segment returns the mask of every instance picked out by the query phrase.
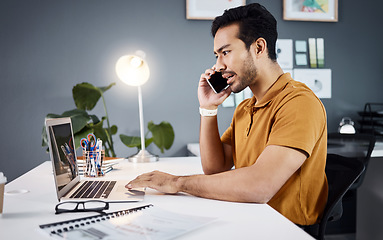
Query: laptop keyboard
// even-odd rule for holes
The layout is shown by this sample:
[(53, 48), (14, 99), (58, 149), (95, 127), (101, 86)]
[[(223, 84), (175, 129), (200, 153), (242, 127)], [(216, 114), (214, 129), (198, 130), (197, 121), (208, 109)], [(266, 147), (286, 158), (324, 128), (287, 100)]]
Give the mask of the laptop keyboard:
[(107, 198), (112, 190), (116, 183), (116, 181), (86, 181), (69, 197), (72, 198)]

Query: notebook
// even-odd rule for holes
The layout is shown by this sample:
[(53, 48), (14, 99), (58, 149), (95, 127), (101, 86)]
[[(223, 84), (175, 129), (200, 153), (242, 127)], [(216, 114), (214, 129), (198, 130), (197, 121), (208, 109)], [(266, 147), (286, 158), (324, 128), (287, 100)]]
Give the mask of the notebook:
[(88, 200), (93, 199), (113, 201), (119, 201), (134, 202), (143, 200), (145, 192), (140, 190), (129, 190), (125, 188), (127, 181), (108, 181), (97, 178), (93, 178), (85, 180), (80, 180), (79, 171), (76, 155), (71, 119), (69, 118), (59, 118), (55, 119), (46, 119), (45, 123), (48, 140), (49, 149), (58, 200)]
[(146, 205), (144, 206), (108, 213), (101, 214), (93, 216), (46, 224), (39, 225), (40, 232), (55, 239), (75, 240), (79, 239), (98, 240), (113, 240), (140, 239), (144, 240), (151, 239), (162, 240), (173, 239), (181, 235), (211, 223), (216, 220), (215, 218), (176, 213), (163, 209), (154, 207), (153, 205)]

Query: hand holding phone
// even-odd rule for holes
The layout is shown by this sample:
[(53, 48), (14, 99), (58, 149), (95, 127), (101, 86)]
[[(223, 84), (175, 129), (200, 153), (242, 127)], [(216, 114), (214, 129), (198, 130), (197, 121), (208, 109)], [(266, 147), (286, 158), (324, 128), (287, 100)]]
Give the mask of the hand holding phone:
[(215, 73), (211, 75), (209, 79), (207, 79), (207, 81), (210, 86), (216, 94), (219, 93), (224, 90), (228, 88), (229, 86), (227, 83), (227, 79), (223, 78), (221, 72), (215, 72)]

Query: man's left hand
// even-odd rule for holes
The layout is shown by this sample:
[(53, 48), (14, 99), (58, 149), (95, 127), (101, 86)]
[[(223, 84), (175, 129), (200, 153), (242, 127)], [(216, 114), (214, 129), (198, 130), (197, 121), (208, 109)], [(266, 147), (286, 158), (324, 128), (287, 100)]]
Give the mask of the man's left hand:
[(148, 187), (159, 191), (164, 193), (173, 194), (174, 194), (180, 191), (179, 190), (177, 186), (177, 181), (180, 177), (158, 171), (154, 171), (152, 172), (146, 173), (139, 176), (135, 179), (128, 183), (125, 187), (129, 189), (136, 188)]

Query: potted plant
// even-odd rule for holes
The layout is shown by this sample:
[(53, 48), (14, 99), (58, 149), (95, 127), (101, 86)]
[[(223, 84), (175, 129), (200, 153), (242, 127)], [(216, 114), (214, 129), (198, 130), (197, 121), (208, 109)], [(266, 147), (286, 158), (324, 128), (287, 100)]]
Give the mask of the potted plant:
[[(110, 125), (109, 119), (104, 96), (105, 92), (115, 85), (115, 82), (106, 87), (96, 87), (89, 83), (84, 82), (74, 86), (72, 90), (73, 99), (77, 108), (58, 114), (50, 113), (45, 117), (50, 118), (70, 117), (72, 122), (75, 144), (78, 148), (80, 145), (80, 140), (86, 137), (89, 133), (93, 133), (102, 140), (105, 150), (105, 156), (110, 157), (116, 157), (113, 140), (112, 136), (116, 134), (118, 130), (116, 125)], [(174, 141), (174, 131), (170, 123), (164, 121), (159, 124), (154, 124), (152, 120), (148, 124), (148, 131), (146, 135), (148, 137), (150, 132), (152, 137), (148, 138), (145, 137), (145, 145), (149, 146), (153, 141), (163, 154), (165, 148), (167, 151), (172, 145)], [(121, 141), (127, 146), (141, 148), (140, 137), (123, 135), (125, 134), (120, 134)], [(88, 113), (96, 106), (100, 98), (102, 99), (105, 115), (100, 118), (93, 114)], [(46, 132), (44, 126), (42, 134), (42, 146), (45, 147), (48, 145)], [(104, 122), (106, 122), (106, 127), (104, 127)]]
[[(105, 102), (104, 93), (116, 84), (112, 83), (106, 87), (96, 87), (89, 83), (84, 82), (74, 86), (72, 90), (73, 99), (77, 108), (65, 112), (61, 114), (50, 113), (45, 117), (50, 118), (71, 117), (75, 143), (75, 146), (79, 147), (81, 139), (86, 137), (89, 133), (93, 133), (104, 142), (105, 156), (112, 157), (116, 157), (113, 140), (112, 136), (116, 134), (118, 129), (116, 125), (110, 125), (108, 114)], [(96, 105), (100, 98), (102, 99), (105, 115), (100, 118), (93, 114), (89, 114), (88, 111), (91, 111)], [(47, 137), (45, 127), (42, 134), (42, 146), (47, 146)], [(104, 122), (106, 122), (106, 127), (104, 127)]]

